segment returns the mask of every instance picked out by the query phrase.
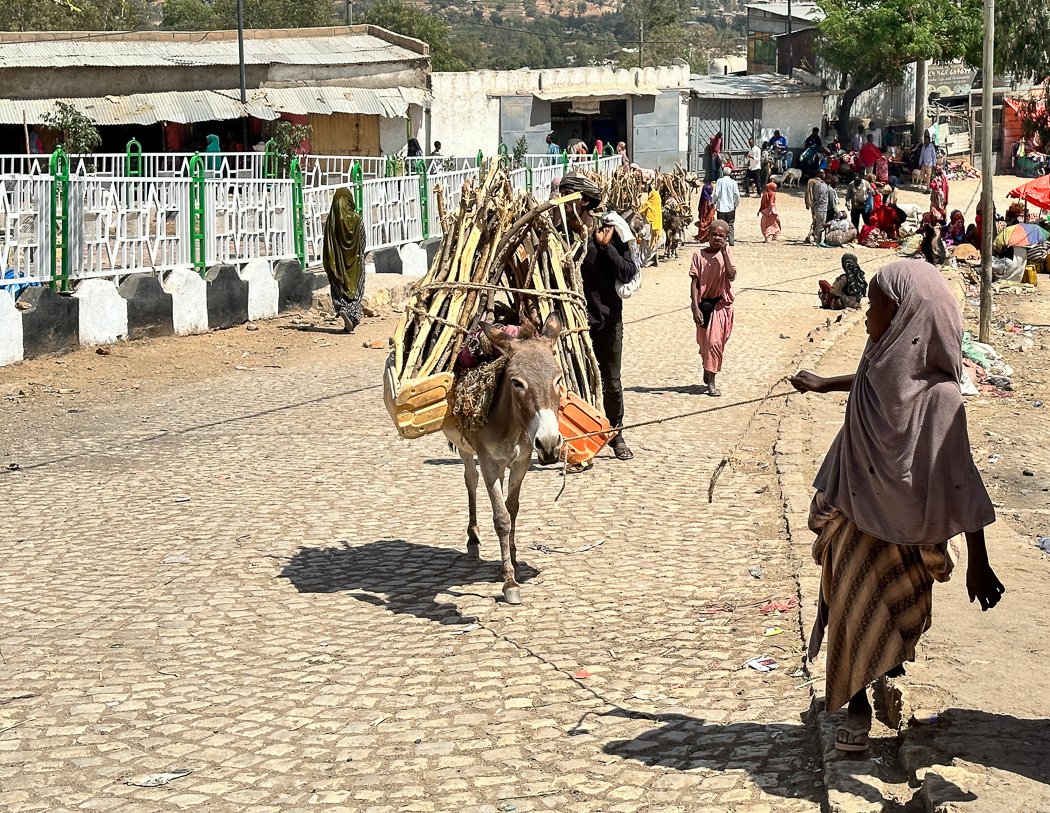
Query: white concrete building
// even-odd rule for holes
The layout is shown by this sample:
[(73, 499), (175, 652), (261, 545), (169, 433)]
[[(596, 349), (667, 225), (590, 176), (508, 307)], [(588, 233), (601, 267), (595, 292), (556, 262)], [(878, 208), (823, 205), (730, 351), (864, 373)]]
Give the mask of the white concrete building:
[(528, 140), (530, 153), (546, 153), (545, 136), (552, 131), (556, 142), (564, 149), (573, 137), (581, 138), (592, 148), (597, 139), (613, 143), (624, 141), (633, 160), (648, 167), (671, 166), (682, 159), (688, 147), (688, 119), (689, 67), (675, 66), (627, 70), (607, 68), (573, 68), (545, 70), (488, 71), (432, 74), (432, 100), (429, 122), (429, 141), (441, 141), (444, 154), (470, 155), (480, 149), (491, 156), (503, 142), (511, 149), (522, 135)]

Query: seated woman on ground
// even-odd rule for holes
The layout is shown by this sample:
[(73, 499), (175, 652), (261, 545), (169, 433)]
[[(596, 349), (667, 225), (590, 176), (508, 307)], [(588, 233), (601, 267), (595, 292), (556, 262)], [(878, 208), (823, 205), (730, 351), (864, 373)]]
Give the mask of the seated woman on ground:
[(818, 295), (823, 309), (842, 310), (846, 308), (859, 309), (861, 305), (861, 300), (867, 289), (867, 284), (864, 273), (855, 255), (851, 253), (842, 255), (841, 262), (843, 273), (839, 275), (833, 283), (829, 283), (825, 280), (820, 280)]

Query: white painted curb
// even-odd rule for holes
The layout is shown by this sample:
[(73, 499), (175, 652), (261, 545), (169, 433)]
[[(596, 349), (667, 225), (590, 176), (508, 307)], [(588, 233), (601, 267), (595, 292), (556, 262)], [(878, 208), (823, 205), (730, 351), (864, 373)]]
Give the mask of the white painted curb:
[(121, 296), (113, 282), (103, 279), (88, 279), (79, 283), (73, 297), (79, 301), (79, 314), (78, 319), (79, 339), (80, 345), (92, 345), (107, 344), (126, 339), (128, 332), (128, 310), (127, 301)]
[(274, 276), (269, 262), (264, 260), (251, 260), (239, 272), (240, 278), (249, 283), (248, 300), (248, 321), (254, 321), (264, 319), (274, 318), (278, 315), (279, 293), (279, 286)]
[(8, 290), (0, 290), (0, 366), (6, 365), (22, 361), (24, 357), (23, 329), (21, 312), (16, 308), (14, 299)]
[(161, 287), (172, 296), (173, 330), (178, 335), (185, 335), (208, 332), (209, 328), (207, 305), (207, 284), (202, 277), (189, 268), (176, 268), (164, 275)]

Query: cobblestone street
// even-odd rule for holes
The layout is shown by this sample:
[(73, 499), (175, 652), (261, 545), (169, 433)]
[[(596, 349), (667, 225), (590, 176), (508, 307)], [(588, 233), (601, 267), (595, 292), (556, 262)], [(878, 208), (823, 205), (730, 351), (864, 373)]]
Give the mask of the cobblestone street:
[[(805, 722), (811, 696), (798, 613), (763, 616), (760, 605), (799, 595), (799, 552), (786, 538), (783, 501), (771, 455), (784, 398), (762, 400), (834, 326), (816, 306), (816, 279), (836, 276), (840, 252), (796, 244), (762, 245), (751, 199), (738, 216), (736, 324), (717, 400), (698, 394), (699, 370), (687, 300), (689, 255), (647, 271), (641, 292), (625, 306), (624, 380), (628, 423), (705, 409), (705, 413), (627, 433), (637, 459), (622, 464), (605, 451), (592, 471), (563, 481), (560, 468), (534, 469), (525, 482), (518, 541), (527, 576), (518, 608), (500, 601), (496, 538), (482, 507), (482, 564), (465, 556), (466, 502), (459, 461), (438, 436), (401, 442), (384, 408), (380, 384), (386, 353), (361, 346), (393, 331), (394, 319), (373, 320), (354, 337), (332, 336), (279, 357), (258, 350), (305, 341), (287, 320), (203, 336), (115, 347), (111, 359), (87, 351), (0, 370), (2, 393), (30, 388), (29, 397), (1, 402), (0, 459), (8, 507), (0, 581), (0, 809), (7, 811), (291, 811), (321, 807), (357, 811), (661, 811), (779, 813), (820, 810), (825, 796), (817, 732)], [(191, 354), (221, 345), (231, 360), (204, 373), (45, 393), (33, 382), (61, 379), (69, 370), (178, 345)], [(807, 216), (798, 197), (783, 196), (787, 238), (802, 237)], [(139, 787), (142, 777), (181, 769), (191, 772), (160, 787)], [(743, 665), (761, 654), (780, 661), (779, 670), (761, 674)], [(893, 255), (858, 249), (869, 274)], [(722, 458), (729, 457), (708, 504), (709, 483)]]

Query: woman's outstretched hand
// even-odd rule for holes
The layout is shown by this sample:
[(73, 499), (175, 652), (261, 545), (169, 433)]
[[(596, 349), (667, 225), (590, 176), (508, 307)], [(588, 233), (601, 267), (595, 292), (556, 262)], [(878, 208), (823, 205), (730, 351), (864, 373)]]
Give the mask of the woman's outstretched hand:
[(966, 585), (970, 602), (979, 601), (982, 611), (987, 611), (997, 605), (1006, 590), (995, 574), (988, 562), (971, 562), (967, 568), (966, 579)]
[(819, 393), (824, 391), (825, 380), (810, 371), (802, 370), (789, 378), (789, 383), (800, 393), (814, 392)]

